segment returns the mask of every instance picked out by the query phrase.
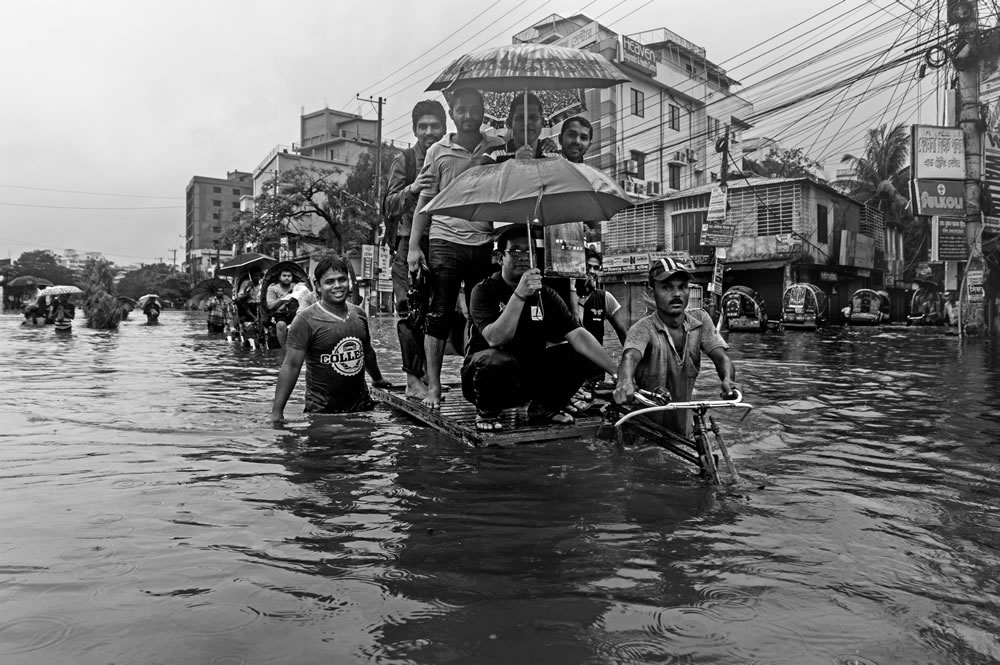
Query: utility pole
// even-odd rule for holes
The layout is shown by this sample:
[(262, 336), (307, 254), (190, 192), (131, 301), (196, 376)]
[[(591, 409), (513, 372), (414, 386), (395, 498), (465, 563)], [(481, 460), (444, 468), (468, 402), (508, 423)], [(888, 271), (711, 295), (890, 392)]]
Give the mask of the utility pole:
[(174, 249), (168, 249), (167, 251), (171, 252), (173, 257), (172, 260), (173, 270), (176, 271), (176, 260), (177, 248), (172, 248)]
[(982, 235), (983, 221), (980, 203), (982, 168), (983, 140), (979, 96), (980, 55), (973, 52), (973, 46), (979, 42), (978, 13), (977, 2), (956, 2), (952, 0), (948, 2), (949, 20), (957, 23), (958, 31), (955, 66), (958, 71), (958, 125), (963, 131), (965, 154), (965, 210), (966, 238), (969, 248), (969, 258), (961, 284), (960, 301), (962, 308), (962, 324), (966, 334), (981, 334), (984, 329), (984, 304), (982, 299), (970, 303), (967, 284), (971, 272), (983, 278), (985, 267), (982, 254)]
[(375, 276), (371, 283), (372, 292), (369, 297), (369, 305), (375, 308), (371, 313), (377, 313), (377, 306), (375, 306), (373, 296), (377, 297), (379, 255), (380, 256), (379, 248), (381, 243), (380, 232), (382, 213), (382, 157), (383, 147), (382, 142), (383, 112), (384, 98), (380, 96), (376, 99), (369, 98), (365, 99), (356, 94), (358, 101), (368, 101), (376, 106), (377, 114), (376, 143), (375, 172), (375, 210), (378, 218), (373, 226), (373, 233)]

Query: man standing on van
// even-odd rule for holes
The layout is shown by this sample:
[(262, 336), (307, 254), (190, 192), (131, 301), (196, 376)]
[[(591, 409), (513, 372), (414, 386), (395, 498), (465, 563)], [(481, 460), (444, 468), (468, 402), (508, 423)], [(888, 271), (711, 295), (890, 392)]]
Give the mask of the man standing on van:
[[(482, 157), (488, 150), (504, 143), (502, 138), (483, 135), (480, 130), (485, 112), (481, 93), (470, 88), (456, 90), (450, 101), (450, 114), (457, 131), (453, 134), (447, 134), (427, 151), (420, 177), (429, 174), (432, 184), (423, 188), (416, 206), (409, 242), (408, 265), (410, 271), (415, 272), (423, 266), (429, 267), (430, 302), (426, 316), (424, 349), (426, 357), (427, 391), (422, 404), (433, 409), (440, 408), (442, 387), (440, 375), (446, 341), (449, 335), (459, 291), (464, 281), (467, 311), (471, 288), (490, 275), (492, 268), (493, 222), (479, 222), (441, 215), (430, 216), (420, 211), (445, 187), (470, 167), (479, 164)], [(429, 251), (426, 255), (420, 246), (420, 240), (429, 223)]]

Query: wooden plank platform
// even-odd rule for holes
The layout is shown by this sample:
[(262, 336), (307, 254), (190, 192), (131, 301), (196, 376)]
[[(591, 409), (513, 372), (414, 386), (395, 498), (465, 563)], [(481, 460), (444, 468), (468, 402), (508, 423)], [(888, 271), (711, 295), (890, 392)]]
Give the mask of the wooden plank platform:
[(384, 389), (371, 387), (370, 391), (375, 400), (395, 410), (401, 411), (431, 427), (458, 440), (474, 446), (496, 446), (507, 447), (517, 444), (576, 438), (590, 438), (596, 435), (603, 421), (599, 408), (603, 403), (595, 399), (595, 407), (583, 415), (577, 416), (574, 425), (530, 425), (527, 420), (526, 407), (508, 409), (502, 412), (500, 420), (505, 428), (499, 432), (479, 432), (475, 426), (476, 408), (462, 396), (460, 384), (449, 384), (450, 388), (444, 395), (440, 410), (432, 410), (426, 407), (418, 400), (405, 398), (403, 388)]

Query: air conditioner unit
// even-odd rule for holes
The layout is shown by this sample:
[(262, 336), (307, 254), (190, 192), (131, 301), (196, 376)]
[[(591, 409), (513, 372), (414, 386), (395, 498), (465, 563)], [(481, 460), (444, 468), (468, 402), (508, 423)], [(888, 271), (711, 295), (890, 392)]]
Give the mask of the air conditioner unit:
[(660, 182), (651, 180), (646, 182), (646, 190), (648, 195), (652, 196), (656, 196), (661, 194), (661, 189)]
[(626, 172), (629, 174), (636, 174), (638, 171), (638, 161), (630, 159), (626, 161)]
[(694, 149), (687, 148), (686, 151), (686, 161), (689, 163), (697, 163), (698, 159), (697, 155)]
[(680, 150), (674, 152), (670, 160), (671, 162), (676, 163), (687, 163), (687, 158), (685, 150)]
[(642, 182), (638, 182), (634, 184), (635, 192), (636, 196), (646, 196), (646, 183)]

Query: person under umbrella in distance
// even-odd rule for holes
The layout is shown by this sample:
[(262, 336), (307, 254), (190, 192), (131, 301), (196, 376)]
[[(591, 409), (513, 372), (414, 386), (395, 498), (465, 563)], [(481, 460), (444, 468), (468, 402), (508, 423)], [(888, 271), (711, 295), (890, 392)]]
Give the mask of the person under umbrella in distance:
[(224, 333), (228, 317), (228, 310), (222, 288), (218, 288), (213, 293), (206, 301), (204, 306), (207, 313), (207, 328), (209, 333)]
[[(601, 369), (613, 374), (616, 365), (593, 336), (576, 321), (563, 301), (551, 288), (542, 285), (540, 269), (530, 267), (529, 253), (535, 249), (524, 224), (512, 224), (502, 230), (496, 242), (502, 269), (472, 289), (470, 313), (474, 326), (461, 374), (463, 395), (477, 407), (476, 427), (483, 432), (502, 429), (499, 417), (503, 409), (529, 402), (528, 417), (531, 422), (571, 424), (575, 419), (561, 409), (584, 381)], [(546, 345), (564, 340), (569, 344)]]
[[(722, 396), (727, 399), (736, 389), (734, 367), (726, 352), (728, 346), (719, 334), (707, 312), (701, 309), (688, 310), (690, 273), (684, 266), (670, 258), (654, 261), (649, 273), (649, 282), (656, 308), (655, 312), (639, 320), (628, 330), (618, 371), (618, 378), (613, 397), (618, 404), (629, 404), (633, 399), (637, 388), (653, 392), (667, 390), (672, 401), (690, 401), (700, 368), (701, 353), (705, 353), (713, 361), (722, 385)], [(691, 415), (688, 409), (655, 414), (663, 426), (683, 436), (690, 436)]]

